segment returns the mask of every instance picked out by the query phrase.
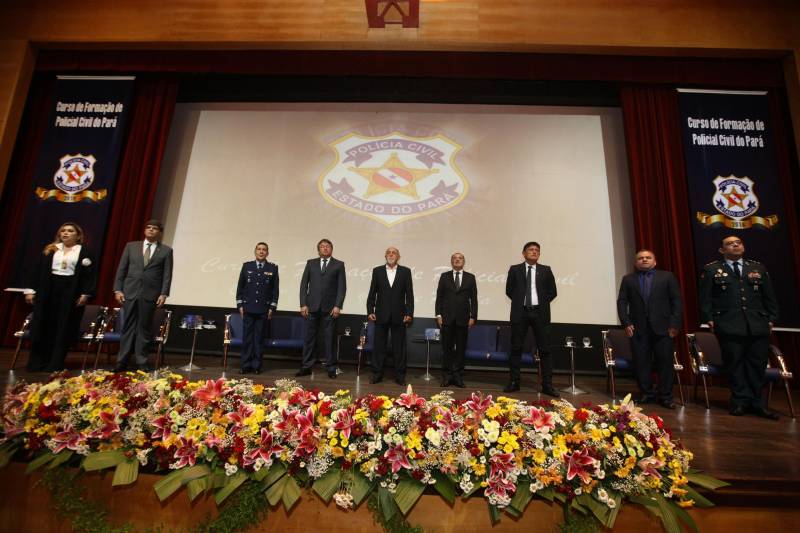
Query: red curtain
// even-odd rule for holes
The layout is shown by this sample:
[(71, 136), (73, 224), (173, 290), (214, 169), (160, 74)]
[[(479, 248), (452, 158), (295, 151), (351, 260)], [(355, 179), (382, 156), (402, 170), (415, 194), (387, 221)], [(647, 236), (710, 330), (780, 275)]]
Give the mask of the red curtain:
[(118, 260), (127, 241), (143, 239), (144, 222), (150, 218), (164, 152), (177, 97), (178, 83), (175, 79), (156, 78), (152, 79), (139, 79), (136, 83), (129, 134), (123, 153), (100, 263), (97, 293), (97, 302), (108, 306), (113, 303), (113, 284)]
[[(32, 194), (32, 178), (40, 148), (43, 134), (46, 128), (50, 106), (55, 86), (55, 76), (39, 76), (32, 81), (18, 137), (0, 201), (0, 225), (3, 229), (6, 238), (0, 240), (0, 287), (7, 287), (15, 262), (19, 240), (7, 237), (20, 235), (28, 200), (28, 194)], [(29, 310), (20, 293), (10, 293), (3, 291), (0, 295), (0, 331), (4, 345), (10, 344), (14, 341), (13, 332), (18, 329)]]

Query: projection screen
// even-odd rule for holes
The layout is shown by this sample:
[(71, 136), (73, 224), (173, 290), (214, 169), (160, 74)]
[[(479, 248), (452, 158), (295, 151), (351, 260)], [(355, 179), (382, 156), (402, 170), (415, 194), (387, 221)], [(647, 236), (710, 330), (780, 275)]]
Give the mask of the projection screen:
[(348, 291), (343, 313), (364, 314), (372, 267), (382, 264), (387, 246), (400, 248), (401, 263), (413, 269), (416, 317), (432, 317), (438, 276), (449, 269), (450, 255), (457, 251), (466, 255), (466, 269), (478, 276), (479, 320), (508, 320), (509, 304), (504, 288), (509, 265), (522, 262), (521, 249), (528, 240), (541, 243), (541, 263), (552, 266), (557, 279), (558, 297), (553, 304), (553, 322), (591, 324), (616, 324), (615, 302), (618, 280), (631, 266), (634, 242), (623, 132), (620, 109), (607, 108), (414, 104), (349, 104), (203, 103), (178, 104), (165, 156), (154, 211), (166, 221), (165, 241), (175, 248), (171, 304), (232, 308), (241, 262), (251, 260), (256, 241), (269, 243), (269, 260), (280, 265), (280, 310), (298, 310), (299, 280), (306, 260), (316, 256), (316, 243), (324, 237), (334, 242), (334, 256), (346, 262)]

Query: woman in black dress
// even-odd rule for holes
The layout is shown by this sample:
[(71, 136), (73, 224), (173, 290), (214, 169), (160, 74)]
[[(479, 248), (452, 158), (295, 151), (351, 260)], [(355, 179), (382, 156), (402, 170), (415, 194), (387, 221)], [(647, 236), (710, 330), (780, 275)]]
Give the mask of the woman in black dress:
[(84, 307), (95, 291), (96, 275), (93, 257), (83, 244), (84, 234), (79, 225), (67, 221), (59, 227), (53, 242), (45, 246), (37, 266), (33, 272), (30, 288), (25, 291), (26, 301), (34, 306), (31, 328), (31, 352), (28, 364), (28, 371), (57, 371), (64, 368), (64, 362), (69, 346), (77, 340)]

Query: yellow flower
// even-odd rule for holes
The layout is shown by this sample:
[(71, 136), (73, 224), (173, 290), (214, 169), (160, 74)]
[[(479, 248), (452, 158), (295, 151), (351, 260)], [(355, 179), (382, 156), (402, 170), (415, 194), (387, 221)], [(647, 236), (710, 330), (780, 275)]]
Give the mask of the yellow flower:
[(406, 436), (405, 441), (406, 446), (410, 449), (415, 449), (420, 450), (422, 449), (421, 436), (415, 428), (410, 434)]
[(511, 453), (515, 450), (519, 448), (516, 435), (508, 433), (507, 431), (503, 431), (498, 439), (498, 444), (503, 445), (503, 450), (507, 453)]
[(257, 384), (253, 385), (252, 390), (255, 395), (260, 395), (263, 393), (264, 387), (262, 384)]
[(342, 457), (344, 456), (344, 452), (342, 448), (337, 446), (331, 448), (331, 455), (334, 457)]
[(677, 503), (680, 507), (685, 508), (691, 507), (695, 504), (694, 500), (689, 499), (691, 500), (679, 500)]
[(333, 447), (337, 446), (338, 442), (337, 438), (335, 437), (334, 437), (329, 440), (329, 446)]
[(492, 404), (486, 411), (486, 416), (491, 419), (494, 419), (502, 415), (502, 408), (497, 404)]
[(533, 460), (538, 464), (542, 464), (546, 461), (547, 455), (545, 451), (537, 448), (533, 452)]

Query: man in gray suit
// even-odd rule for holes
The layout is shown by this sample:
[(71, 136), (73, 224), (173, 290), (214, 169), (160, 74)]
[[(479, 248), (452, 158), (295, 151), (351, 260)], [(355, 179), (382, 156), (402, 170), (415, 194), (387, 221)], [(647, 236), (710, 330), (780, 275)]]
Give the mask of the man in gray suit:
[(169, 294), (171, 282), (173, 262), (173, 250), (160, 242), (164, 224), (157, 220), (150, 220), (145, 224), (144, 235), (146, 240), (130, 242), (126, 244), (117, 269), (114, 287), (115, 297), (118, 303), (123, 306), (124, 318), (120, 350), (114, 372), (120, 372), (126, 369), (129, 356), (135, 351), (136, 362), (138, 369), (148, 371), (147, 362), (152, 335), (151, 331), (153, 315), (156, 308), (163, 306)]
[(325, 363), (329, 378), (336, 378), (336, 362), (333, 351), (333, 339), (336, 322), (344, 302), (346, 291), (345, 266), (343, 262), (332, 257), (333, 246), (330, 240), (322, 238), (317, 245), (319, 257), (308, 260), (301, 278), (300, 289), (300, 313), (306, 321), (302, 366), (296, 374), (298, 376), (310, 375), (315, 358), (314, 354), (318, 335), (322, 334), (325, 350)]

